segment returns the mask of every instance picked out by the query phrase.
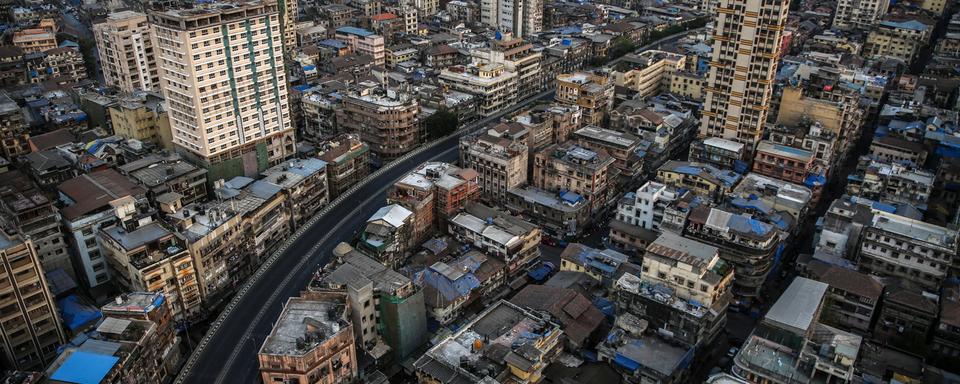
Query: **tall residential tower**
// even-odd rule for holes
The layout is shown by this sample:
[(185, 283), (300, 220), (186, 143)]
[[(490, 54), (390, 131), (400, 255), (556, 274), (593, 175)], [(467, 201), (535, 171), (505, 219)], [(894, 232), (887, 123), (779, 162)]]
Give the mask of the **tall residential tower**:
[(713, 50), (706, 90), (706, 100), (699, 134), (701, 138), (718, 137), (735, 141), (745, 144), (747, 152), (752, 153), (756, 144), (761, 138), (772, 93), (772, 87), (780, 54), (782, 33), (786, 22), (789, 5), (788, 0), (719, 0), (713, 38)]
[(110, 14), (105, 20), (94, 25), (93, 29), (100, 57), (106, 85), (113, 86), (127, 92), (132, 92), (138, 90), (159, 90), (160, 80), (157, 66), (156, 53), (150, 27), (145, 14), (127, 10)]

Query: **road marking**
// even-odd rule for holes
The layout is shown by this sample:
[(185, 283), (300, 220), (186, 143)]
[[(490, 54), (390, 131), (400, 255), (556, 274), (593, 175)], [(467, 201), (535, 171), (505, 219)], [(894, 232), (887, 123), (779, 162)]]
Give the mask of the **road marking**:
[[(221, 370), (215, 382), (217, 384), (224, 383), (226, 373), (233, 370), (225, 369), (232, 367), (241, 350), (246, 341), (252, 341), (253, 325), (258, 323), (280, 294), (281, 289), (275, 289), (271, 295), (258, 312), (254, 319), (241, 338), (244, 342), (239, 343), (233, 351)], [(279, 286), (283, 287), (287, 285), (296, 273), (302, 270), (310, 259), (314, 257), (322, 244), (328, 241), (333, 232), (332, 230), (326, 233), (308, 252), (307, 257), (303, 257), (293, 270), (294, 273), (288, 273)], [(380, 193), (385, 191), (394, 183), (387, 183), (356, 206), (350, 213), (345, 216), (332, 227), (337, 227), (355, 215), (361, 208), (372, 200), (379, 197)], [(459, 147), (452, 147), (432, 157), (441, 157), (458, 148)]]

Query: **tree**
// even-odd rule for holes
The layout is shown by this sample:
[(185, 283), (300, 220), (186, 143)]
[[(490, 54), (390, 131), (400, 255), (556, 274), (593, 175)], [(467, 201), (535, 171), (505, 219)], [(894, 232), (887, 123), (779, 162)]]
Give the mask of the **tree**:
[(459, 125), (459, 118), (457, 114), (448, 110), (445, 108), (441, 108), (424, 120), (424, 125), (427, 133), (430, 139), (436, 139), (450, 134), (456, 131)]
[(622, 36), (615, 39), (611, 47), (608, 52), (609, 59), (615, 59), (620, 57), (626, 54), (634, 51), (637, 47), (627, 36)]

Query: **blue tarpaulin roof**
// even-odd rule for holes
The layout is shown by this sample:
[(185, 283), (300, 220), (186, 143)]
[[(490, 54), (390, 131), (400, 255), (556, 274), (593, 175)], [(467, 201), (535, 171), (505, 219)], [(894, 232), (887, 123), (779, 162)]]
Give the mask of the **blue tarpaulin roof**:
[(80, 384), (99, 384), (117, 363), (119, 358), (115, 356), (103, 355), (81, 351), (77, 351), (70, 355), (58, 369), (53, 374), (50, 378), (55, 381)]
[(62, 299), (58, 300), (58, 305), (61, 310), (63, 319), (72, 332), (85, 325), (93, 322), (102, 317), (102, 312), (93, 307), (82, 304), (75, 295), (70, 295)]
[(631, 371), (635, 371), (641, 367), (639, 363), (623, 355), (618, 352), (615, 356), (615, 362), (619, 365)]
[(543, 281), (554, 269), (553, 265), (546, 263), (544, 263), (539, 266), (528, 273), (528, 276), (537, 281)]
[(571, 203), (577, 203), (583, 200), (582, 196), (576, 193), (570, 191), (560, 192), (560, 198), (565, 201)]
[(731, 204), (738, 208), (749, 209), (755, 210), (764, 214), (769, 214), (772, 210), (767, 204), (762, 201), (758, 199), (750, 199), (736, 198), (731, 201)]

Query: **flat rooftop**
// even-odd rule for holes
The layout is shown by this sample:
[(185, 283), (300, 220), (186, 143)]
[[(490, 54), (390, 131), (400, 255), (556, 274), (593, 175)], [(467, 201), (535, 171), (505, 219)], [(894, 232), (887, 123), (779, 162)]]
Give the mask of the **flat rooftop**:
[(341, 298), (311, 299), (295, 297), (288, 299), (283, 311), (260, 350), (260, 354), (283, 355), (302, 355), (310, 351), (336, 335), (345, 328), (343, 319), (346, 315), (346, 302)]
[(932, 224), (879, 210), (874, 210), (874, 215), (872, 223), (873, 227), (937, 246), (948, 248), (954, 253), (957, 245), (957, 231)]
[(766, 314), (763, 321), (776, 324), (781, 328), (785, 328), (794, 332), (805, 333), (810, 329), (817, 320), (817, 315), (827, 289), (829, 285), (821, 282), (801, 277), (796, 277), (789, 286)]

